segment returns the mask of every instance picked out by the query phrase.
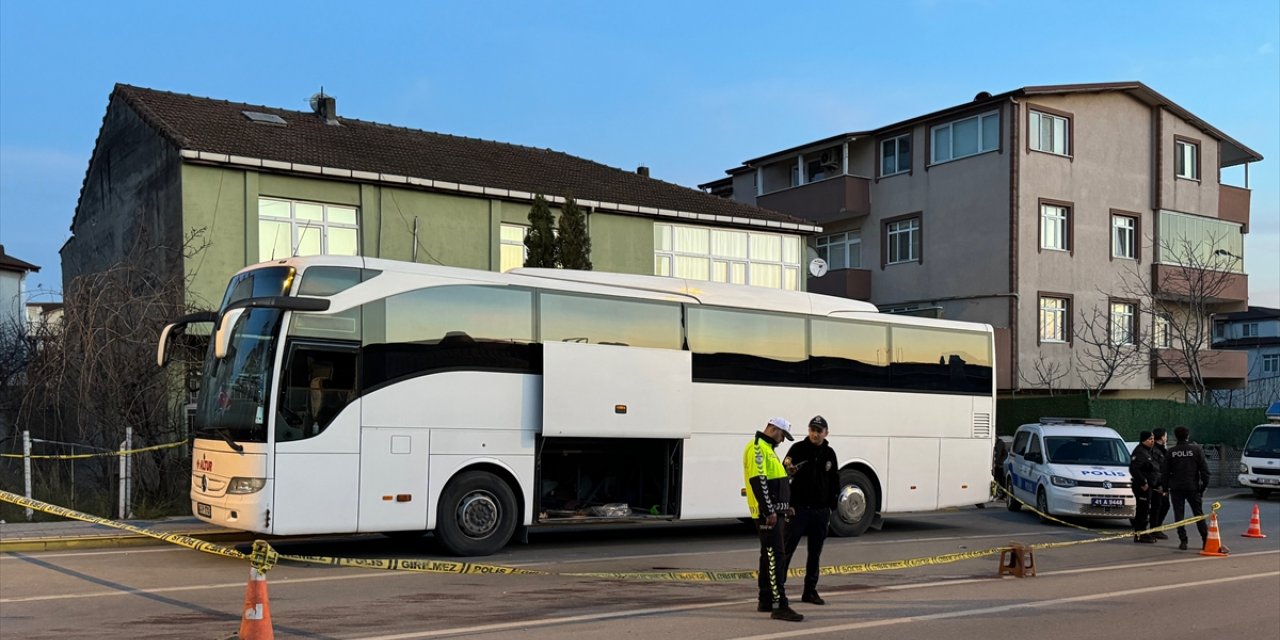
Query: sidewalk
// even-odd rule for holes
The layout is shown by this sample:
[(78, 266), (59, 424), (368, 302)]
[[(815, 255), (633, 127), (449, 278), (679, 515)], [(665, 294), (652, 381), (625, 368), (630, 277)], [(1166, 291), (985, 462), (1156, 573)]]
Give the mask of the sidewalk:
[[(165, 544), (160, 540), (139, 534), (102, 525), (74, 520), (46, 522), (12, 522), (0, 523), (0, 553), (84, 549)], [(164, 533), (182, 534), (206, 541), (227, 542), (251, 540), (255, 533), (227, 529), (205, 523), (192, 516), (150, 520), (129, 520), (123, 521), (137, 527)]]

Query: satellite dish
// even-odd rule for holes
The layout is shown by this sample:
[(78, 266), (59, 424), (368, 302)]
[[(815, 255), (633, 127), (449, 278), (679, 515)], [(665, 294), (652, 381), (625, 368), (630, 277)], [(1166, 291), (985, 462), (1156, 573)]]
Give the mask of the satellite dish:
[(829, 268), (827, 262), (820, 257), (818, 257), (811, 260), (809, 264), (809, 272), (814, 277), (822, 277), (827, 273)]

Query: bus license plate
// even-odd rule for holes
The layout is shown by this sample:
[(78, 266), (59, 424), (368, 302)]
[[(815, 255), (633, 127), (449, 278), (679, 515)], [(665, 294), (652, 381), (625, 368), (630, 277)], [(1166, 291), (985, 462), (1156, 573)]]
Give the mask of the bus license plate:
[(1124, 506), (1124, 498), (1091, 498), (1091, 506), (1112, 507)]
[(199, 516), (208, 517), (212, 518), (211, 511), (211, 505), (206, 504), (202, 503), (197, 503), (197, 512)]

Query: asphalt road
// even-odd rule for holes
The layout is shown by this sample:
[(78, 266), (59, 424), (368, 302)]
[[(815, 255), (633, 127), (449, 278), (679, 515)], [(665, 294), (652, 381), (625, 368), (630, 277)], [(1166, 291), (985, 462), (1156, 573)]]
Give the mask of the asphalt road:
[[(1261, 503), (1264, 539), (1243, 538), (1254, 501), (1242, 497), (1224, 500), (1220, 516), (1223, 541), (1234, 551), (1229, 558), (1207, 558), (1176, 550), (1176, 540), (1146, 546), (1124, 540), (1037, 551), (1037, 578), (997, 578), (994, 557), (894, 571), (822, 578), (825, 607), (794, 603), (807, 620), (797, 624), (774, 621), (755, 611), (754, 583), (657, 583), (547, 576), (453, 575), (402, 573), (281, 564), (267, 575), (276, 637), (384, 640), (418, 638), (706, 638), (953, 638), (961, 640), (1022, 636), (1041, 638), (1280, 638), (1280, 499)], [(245, 563), (173, 547), (0, 555), (0, 638), (228, 638), (237, 632), (248, 569)], [(485, 562), (562, 572), (753, 568), (758, 550), (749, 528), (732, 524), (634, 528), (594, 527), (584, 530), (537, 533), (529, 545), (516, 544)], [(1029, 543), (1090, 539), (1093, 534), (1059, 526), (1041, 525), (1027, 513), (972, 509), (894, 517), (882, 530), (857, 539), (828, 539), (823, 565), (895, 560), (998, 547), (1012, 540)], [(354, 557), (439, 557), (428, 547), (370, 536), (277, 542), (284, 553)], [(792, 596), (798, 600), (800, 579), (792, 578)], [(1082, 524), (1107, 528), (1115, 523), (1091, 521)]]

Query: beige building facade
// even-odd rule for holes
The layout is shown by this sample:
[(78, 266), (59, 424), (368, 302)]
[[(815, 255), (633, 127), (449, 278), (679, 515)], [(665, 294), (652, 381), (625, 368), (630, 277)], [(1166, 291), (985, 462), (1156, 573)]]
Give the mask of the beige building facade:
[(980, 93), (971, 102), (868, 131), (845, 133), (746, 161), (723, 178), (700, 186), (711, 193), (817, 221), (824, 231), (810, 239), (811, 252), (826, 261), (831, 271), (808, 282), (808, 290), (872, 301), (882, 309), (993, 324), (997, 329), (998, 382), (1004, 391), (1100, 390), (1113, 395), (1179, 398), (1183, 392), (1178, 366), (1162, 355), (1181, 339), (1198, 340), (1203, 327), (1203, 348), (1190, 349), (1209, 387), (1238, 387), (1247, 376), (1243, 359), (1208, 348), (1212, 314), (1245, 309), (1248, 299), (1243, 243), (1249, 220), (1248, 186), (1221, 184), (1220, 169), (1246, 164), (1260, 160), (1260, 155), (1139, 82), (1028, 87), (996, 95)]

